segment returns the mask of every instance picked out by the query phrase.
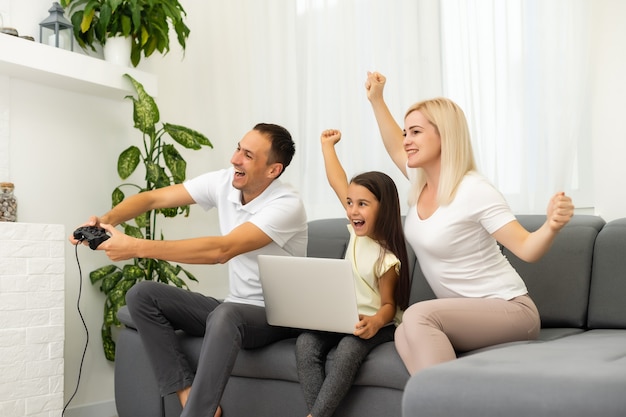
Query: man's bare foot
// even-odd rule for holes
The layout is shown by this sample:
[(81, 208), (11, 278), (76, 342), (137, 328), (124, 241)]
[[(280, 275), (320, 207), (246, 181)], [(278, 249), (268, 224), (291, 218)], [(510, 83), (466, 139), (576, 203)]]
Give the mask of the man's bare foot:
[[(177, 392), (178, 396), (178, 397), (183, 408), (185, 407), (189, 394), (191, 390), (191, 386)], [(214, 415), (214, 417), (221, 417), (222, 415), (222, 411), (221, 406), (218, 405), (217, 409)]]
[(178, 398), (180, 402), (182, 407), (184, 408), (186, 404), (191, 388), (191, 386), (190, 386), (178, 391), (177, 392)]

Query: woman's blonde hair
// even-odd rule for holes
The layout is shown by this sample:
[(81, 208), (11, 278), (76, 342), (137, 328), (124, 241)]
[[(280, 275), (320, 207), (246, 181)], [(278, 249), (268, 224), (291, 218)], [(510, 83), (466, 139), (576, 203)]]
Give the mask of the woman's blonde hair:
[[(435, 128), (441, 140), (441, 170), (437, 195), (438, 205), (447, 205), (453, 200), (458, 186), (462, 179), (469, 171), (476, 170), (476, 166), (472, 148), (468, 125), (464, 112), (456, 103), (446, 98), (435, 98), (416, 103), (407, 110), (405, 118), (412, 112), (419, 111)], [(426, 180), (423, 170), (419, 167), (417, 179), (413, 184), (409, 196), (409, 206), (416, 204), (419, 193), (425, 184)]]

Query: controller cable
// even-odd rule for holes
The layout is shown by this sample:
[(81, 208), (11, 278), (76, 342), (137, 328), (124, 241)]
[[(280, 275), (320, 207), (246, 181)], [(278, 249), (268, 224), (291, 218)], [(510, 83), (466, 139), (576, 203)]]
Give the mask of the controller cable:
[(63, 417), (67, 408), (77, 393), (81, 377), (83, 365), (89, 341), (89, 331), (82, 313), (80, 307), (80, 300), (82, 292), (82, 272), (78, 256), (78, 247), (83, 240), (83, 238), (76, 243), (75, 248), (75, 255), (78, 267), (79, 275), (79, 289), (77, 301), (77, 310), (84, 327), (86, 336), (85, 346), (84, 347), (80, 363), (76, 385), (76, 387), (73, 393), (63, 408), (61, 416)]

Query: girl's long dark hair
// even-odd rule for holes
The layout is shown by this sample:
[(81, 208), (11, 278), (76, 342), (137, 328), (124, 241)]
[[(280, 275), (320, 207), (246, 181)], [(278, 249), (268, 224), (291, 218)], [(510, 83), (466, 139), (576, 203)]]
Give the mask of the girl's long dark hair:
[(400, 206), (397, 188), (393, 180), (387, 175), (378, 171), (370, 171), (357, 175), (352, 178), (351, 182), (366, 188), (375, 196), (379, 203), (379, 209), (374, 227), (374, 234), (378, 243), (386, 250), (394, 254), (400, 261), (399, 278), (396, 287), (394, 297), (397, 304), (402, 310), (406, 309), (409, 303), (410, 281), (408, 266), (408, 257), (401, 216)]

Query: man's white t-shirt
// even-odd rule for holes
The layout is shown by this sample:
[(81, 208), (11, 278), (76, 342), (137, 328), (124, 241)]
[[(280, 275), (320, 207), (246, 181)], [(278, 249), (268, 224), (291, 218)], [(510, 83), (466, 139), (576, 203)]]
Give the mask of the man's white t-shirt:
[[(501, 193), (490, 184), (488, 180), (476, 172), (469, 172), (462, 180), (453, 201), (448, 205), (439, 207), (428, 219), (420, 219), (415, 205), (410, 208), (405, 220), (405, 232), (406, 238), (416, 254), (421, 268), (435, 295), (439, 298), (463, 297), (500, 298), (508, 300), (527, 293), (527, 289), (522, 279), (502, 253), (492, 234), (515, 218)], [(406, 168), (410, 179), (415, 180), (415, 169)]]
[(257, 250), (238, 255), (229, 261), (229, 294), (224, 301), (265, 306), (259, 276), (257, 257), (260, 254), (288, 256), (306, 256), (306, 252), (308, 237), (306, 212), (299, 194), (290, 186), (275, 179), (266, 190), (252, 201), (244, 205), (241, 202), (241, 192), (232, 186), (234, 172), (233, 167), (204, 174), (185, 182), (185, 187), (195, 202), (205, 210), (217, 207), (221, 234), (225, 235), (241, 224), (249, 222), (255, 225), (272, 239), (271, 243)]

